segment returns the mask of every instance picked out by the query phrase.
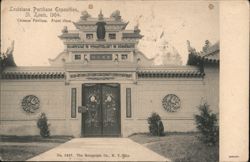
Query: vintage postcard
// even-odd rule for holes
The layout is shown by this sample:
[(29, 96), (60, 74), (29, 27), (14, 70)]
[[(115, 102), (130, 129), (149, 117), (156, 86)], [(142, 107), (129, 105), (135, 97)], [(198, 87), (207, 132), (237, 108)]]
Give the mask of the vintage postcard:
[[(205, 162), (224, 161), (247, 161), (248, 124), (248, 93), (247, 60), (248, 38), (241, 34), (243, 30), (248, 31), (248, 3), (244, 1), (235, 2), (207, 1), (151, 1), (147, 0), (129, 1), (95, 1), (81, 0), (77, 1), (55, 0), (32, 0), (12, 1), (3, 0), (1, 4), (1, 44), (0, 67), (0, 160), (5, 161), (173, 161), (201, 161)], [(246, 91), (242, 91), (226, 83), (234, 84), (239, 81), (230, 78), (233, 74), (238, 75), (245, 74), (239, 82)], [(237, 49), (243, 49), (237, 54), (238, 62), (234, 65), (230, 63), (231, 52)], [(235, 39), (242, 42), (234, 46), (227, 43), (231, 40), (228, 33), (236, 30)], [(227, 66), (237, 67), (229, 72)], [(232, 23), (234, 15), (237, 23)], [(239, 28), (240, 23), (247, 25)], [(228, 26), (229, 21), (232, 25)]]

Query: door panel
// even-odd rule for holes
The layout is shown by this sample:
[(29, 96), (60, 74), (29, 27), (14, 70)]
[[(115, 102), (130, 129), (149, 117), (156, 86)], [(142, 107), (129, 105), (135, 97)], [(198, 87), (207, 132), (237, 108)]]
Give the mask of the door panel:
[(120, 101), (119, 90), (119, 85), (111, 84), (106, 84), (102, 86), (102, 108), (103, 114), (102, 112), (103, 118), (103, 135), (116, 135), (120, 132), (119, 128), (120, 128), (119, 122), (120, 116), (119, 99)]
[(84, 133), (87, 136), (97, 136), (101, 135), (102, 131), (102, 125), (101, 120), (102, 122), (101, 107), (101, 90), (99, 85), (93, 84), (85, 84), (84, 87), (84, 93), (83, 98), (84, 104), (87, 108), (88, 110), (83, 115), (84, 123), (83, 121)]
[(85, 136), (116, 136), (120, 135), (120, 88), (119, 84), (84, 84), (82, 90), (83, 88), (83, 93), (82, 97), (83, 101), (82, 105), (86, 106), (87, 110), (86, 112), (82, 114), (82, 134)]

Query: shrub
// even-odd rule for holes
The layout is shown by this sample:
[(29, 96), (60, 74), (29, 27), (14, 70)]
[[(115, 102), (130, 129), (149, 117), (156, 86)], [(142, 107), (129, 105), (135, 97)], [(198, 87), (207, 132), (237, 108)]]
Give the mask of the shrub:
[(218, 144), (219, 136), (219, 127), (217, 122), (218, 120), (216, 114), (212, 112), (209, 108), (209, 105), (206, 103), (199, 105), (200, 114), (199, 115), (195, 115), (196, 126), (199, 131), (201, 132), (201, 136), (199, 138), (200, 140), (209, 145), (215, 145), (217, 142)]
[(50, 136), (50, 133), (48, 121), (45, 113), (41, 113), (37, 122), (37, 126), (40, 130), (40, 135), (45, 138)]
[(151, 135), (156, 136), (164, 136), (164, 127), (160, 117), (157, 113), (152, 113), (150, 117), (148, 118), (149, 130)]

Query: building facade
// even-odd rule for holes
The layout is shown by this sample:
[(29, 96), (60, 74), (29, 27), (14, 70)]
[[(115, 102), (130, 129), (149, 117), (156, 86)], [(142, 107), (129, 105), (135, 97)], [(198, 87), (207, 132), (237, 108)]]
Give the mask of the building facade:
[(166, 65), (158, 66), (154, 65), (154, 59), (149, 59), (137, 49), (137, 45), (142, 36), (137, 26), (132, 30), (126, 30), (127, 23), (122, 20), (119, 11), (115, 11), (107, 18), (100, 12), (97, 18), (92, 18), (87, 12), (83, 12), (79, 21), (74, 23), (76, 30), (71, 31), (64, 27), (59, 37), (63, 42), (65, 49), (54, 59), (49, 60), (51, 65), (47, 67), (30, 67), (8, 66), (1, 72), (0, 85), (1, 90), (0, 97), (0, 134), (5, 135), (39, 135), (39, 130), (36, 125), (39, 114), (43, 112), (47, 115), (50, 125), (51, 135), (71, 135), (76, 137), (111, 136), (120, 136), (125, 137), (137, 132), (148, 132), (148, 126), (147, 119), (153, 112), (157, 112), (161, 117), (166, 131), (195, 131), (194, 114), (198, 113), (198, 106), (203, 101), (207, 101), (213, 111), (218, 113), (219, 93), (219, 46), (208, 46), (214, 49), (199, 53), (189, 46), (189, 60), (187, 66), (175, 65)]

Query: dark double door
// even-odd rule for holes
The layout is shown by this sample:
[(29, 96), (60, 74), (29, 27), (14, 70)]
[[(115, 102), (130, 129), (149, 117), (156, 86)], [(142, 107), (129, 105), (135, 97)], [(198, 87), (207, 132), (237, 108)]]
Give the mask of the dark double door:
[(120, 84), (82, 84), (82, 105), (86, 107), (86, 111), (82, 115), (82, 136), (116, 136), (120, 136)]

